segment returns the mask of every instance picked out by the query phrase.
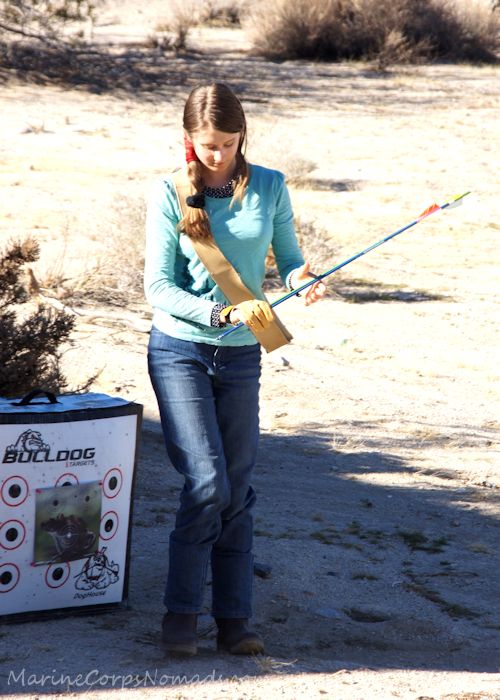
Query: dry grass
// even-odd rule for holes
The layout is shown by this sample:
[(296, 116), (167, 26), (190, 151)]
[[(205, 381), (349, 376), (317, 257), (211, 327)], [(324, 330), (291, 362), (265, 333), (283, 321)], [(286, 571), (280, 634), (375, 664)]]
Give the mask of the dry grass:
[[(328, 232), (325, 230), (316, 226), (315, 222), (303, 220), (299, 217), (295, 217), (295, 226), (298, 242), (305, 259), (310, 263), (311, 269), (317, 273), (323, 272), (327, 266), (331, 266), (331, 261), (335, 256), (335, 249), (332, 244)], [(281, 281), (278, 274), (274, 254), (270, 248), (266, 261), (266, 281), (267, 287), (276, 288), (281, 286)]]
[(245, 0), (206, 0), (203, 4), (201, 12), (201, 24), (208, 26), (229, 27), (239, 26), (240, 22), (240, 17), (244, 7)]
[(253, 656), (254, 660), (261, 674), (282, 674), (286, 673), (293, 668), (297, 660), (287, 661), (282, 661), (269, 656)]
[(256, 52), (269, 58), (286, 59), (314, 59), (327, 60), (364, 59), (377, 61), (381, 68), (391, 63), (435, 59), (443, 59), (455, 61), (496, 62), (499, 45), (499, 13), (484, 2), (457, 3), (450, 0), (297, 0), (293, 3), (283, 0), (270, 3), (260, 0), (245, 17), (244, 25), (248, 30)]
[(170, 33), (174, 36), (168, 42), (168, 48), (172, 48), (176, 51), (180, 51), (186, 49), (188, 34), (193, 27), (198, 25), (200, 16), (199, 5), (195, 0), (172, 0), (169, 8), (170, 12), (167, 20), (155, 28), (159, 32), (163, 32)]
[(105, 247), (96, 266), (92, 278), (87, 279), (85, 290), (85, 298), (103, 302), (122, 304), (143, 298), (143, 280), (145, 237), (145, 201), (141, 198), (131, 196), (125, 199), (118, 197), (111, 206), (109, 218), (102, 222), (102, 238), (105, 243)]
[(203, 25), (207, 26), (228, 27), (239, 25), (244, 0), (207, 0), (203, 3), (196, 0), (171, 0), (168, 7), (168, 15), (166, 20), (155, 26), (156, 34), (148, 40), (150, 45), (165, 50), (172, 49), (177, 52), (187, 50), (189, 32), (195, 27)]

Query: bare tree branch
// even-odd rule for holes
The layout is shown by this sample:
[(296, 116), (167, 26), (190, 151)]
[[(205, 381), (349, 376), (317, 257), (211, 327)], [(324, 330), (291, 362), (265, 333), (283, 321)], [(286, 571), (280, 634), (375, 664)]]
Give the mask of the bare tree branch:
[(10, 25), (5, 24), (0, 21), (0, 28), (9, 33), (13, 33), (28, 38), (36, 39), (45, 43), (50, 44), (55, 43), (50, 39), (48, 39), (46, 35), (41, 34), (37, 34), (30, 32), (28, 32), (18, 27), (14, 27)]

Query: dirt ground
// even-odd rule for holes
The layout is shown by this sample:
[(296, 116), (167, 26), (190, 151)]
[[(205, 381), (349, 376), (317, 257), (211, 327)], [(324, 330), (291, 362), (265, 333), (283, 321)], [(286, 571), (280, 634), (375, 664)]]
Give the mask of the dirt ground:
[[(186, 56), (160, 56), (151, 64), (137, 53), (161, 16), (161, 3), (151, 2), (141, 15), (132, 3), (114, 3), (95, 30), (97, 39), (129, 42), (131, 57), (127, 67), (87, 85), (40, 84), (20, 78), (0, 84), (1, 161), (0, 242), (31, 232), (40, 242), (43, 255), (35, 268), (39, 281), (61, 277), (60, 297), (70, 306), (84, 308), (63, 361), (73, 386), (100, 371), (92, 390), (136, 401), (145, 407), (133, 511), (129, 609), (106, 613), (1, 626), (0, 687), (3, 697), (160, 698), (286, 698), (468, 700), (500, 698), (498, 385), (499, 77), (498, 68), (448, 65), (405, 67), (380, 74), (361, 64), (272, 63), (249, 56), (244, 35), (237, 29), (195, 29)], [(179, 480), (165, 459), (157, 409), (147, 375), (145, 356), (151, 312), (141, 298), (121, 308), (64, 297), (69, 288), (91, 289), (95, 261), (110, 253), (110, 211), (121, 211), (124, 231), (131, 204), (141, 200), (156, 177), (173, 169), (182, 160), (181, 107), (191, 85), (216, 78), (230, 82), (243, 100), (250, 126), (249, 159), (287, 172), (296, 216), (316, 230), (314, 242), (305, 243), (310, 257), (330, 267), (411, 221), (433, 202), (470, 190), (463, 207), (439, 213), (331, 277), (332, 296), (308, 309), (297, 299), (282, 305), (280, 315), (295, 336), (291, 345), (263, 358), (260, 456), (256, 472), (255, 557), (271, 574), (255, 577), (255, 626), (266, 639), (266, 657), (235, 658), (216, 653), (210, 615), (202, 615), (200, 655), (190, 660), (167, 659), (158, 648), (168, 536), (175, 512)], [(72, 685), (57, 682), (66, 673)]]

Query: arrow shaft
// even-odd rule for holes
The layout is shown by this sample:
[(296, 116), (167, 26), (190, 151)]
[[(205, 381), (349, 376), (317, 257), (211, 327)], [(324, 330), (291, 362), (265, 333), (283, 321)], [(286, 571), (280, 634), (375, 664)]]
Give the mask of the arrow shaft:
[(299, 287), (291, 291), (271, 304), (272, 308), (282, 303), (288, 299), (300, 293), (314, 284), (318, 281), (330, 275), (371, 251), (386, 242), (414, 226), (419, 222), (419, 218), (411, 223), (396, 231), (352, 256), (344, 261), (327, 270)]
[[(272, 303), (270, 307), (275, 307), (293, 297), (299, 294), (317, 282), (327, 277), (378, 247), (411, 228), (423, 220), (437, 211), (445, 209), (458, 202), (471, 192), (467, 192), (458, 196), (451, 201), (440, 206), (435, 204), (427, 210), (415, 220), (383, 238), (338, 264), (313, 278), (299, 287), (287, 293)], [(231, 333), (246, 325), (241, 322), (218, 336), (218, 339), (222, 339)]]

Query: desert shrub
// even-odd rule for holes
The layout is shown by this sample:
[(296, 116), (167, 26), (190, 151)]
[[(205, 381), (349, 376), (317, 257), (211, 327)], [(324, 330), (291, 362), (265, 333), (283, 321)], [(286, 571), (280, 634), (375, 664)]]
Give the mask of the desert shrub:
[(313, 270), (317, 273), (323, 272), (334, 264), (334, 259), (336, 254), (336, 250), (331, 241), (330, 234), (324, 229), (318, 226), (312, 221), (296, 217), (295, 224), (298, 242), (304, 256), (310, 263)]
[(195, 0), (171, 0), (167, 17), (155, 27), (156, 31), (163, 35), (162, 39), (166, 48), (171, 48), (175, 51), (184, 51), (187, 47), (187, 42), (189, 31), (200, 24), (201, 10), (200, 3)]
[[(276, 163), (267, 167), (274, 167), (286, 173), (287, 180), (288, 184), (298, 184), (306, 180), (317, 167), (315, 162), (309, 159), (299, 156), (291, 150), (285, 151), (277, 147), (276, 152), (269, 157), (269, 160), (276, 160)], [(275, 156), (281, 155), (280, 160)]]
[(61, 38), (61, 33), (68, 24), (75, 22), (89, 21), (94, 23), (97, 7), (103, 0), (0, 0), (0, 35), (23, 36), (53, 43)]
[(155, 26), (156, 35), (149, 39), (150, 44), (163, 50), (172, 49), (177, 52), (187, 50), (189, 32), (194, 28), (200, 26), (207, 26), (230, 27), (239, 25), (241, 12), (246, 0), (200, 0), (171, 0), (166, 18)]
[(143, 299), (143, 284), (145, 237), (145, 224), (146, 206), (143, 197), (121, 197), (112, 202), (109, 215), (99, 225), (99, 237), (104, 243), (92, 275), (82, 290), (81, 296), (85, 299), (120, 305)]
[[(309, 261), (312, 270), (317, 274), (321, 273), (334, 265), (335, 249), (332, 245), (328, 232), (322, 228), (318, 228), (314, 222), (303, 219), (297, 216), (294, 221), (298, 242), (305, 259)], [(266, 274), (265, 289), (277, 289), (282, 287), (282, 283), (277, 271), (275, 257), (270, 247), (266, 260)]]
[(472, 61), (496, 61), (499, 44), (499, 18), (492, 6), (479, 2), (470, 3), (447, 0), (296, 0), (292, 3), (287, 0), (277, 0), (273, 3), (259, 0), (248, 13), (244, 22), (257, 53), (273, 59), (315, 59), (336, 61), (350, 59), (380, 59), (382, 64), (393, 62), (435, 58)]
[(364, 0), (297, 0), (293, 3), (289, 3), (285, 0), (278, 0), (272, 4), (260, 1), (248, 15), (245, 24), (250, 32), (256, 52), (272, 58), (339, 60), (373, 57), (382, 49), (387, 36), (401, 25), (399, 2)]
[(243, 12), (244, 0), (207, 0), (203, 4), (200, 19), (200, 24), (211, 26), (231, 27), (240, 25), (240, 14)]
[(453, 2), (449, 0), (413, 0), (409, 5), (405, 18), (403, 31), (409, 43), (413, 45), (425, 45), (427, 56), (434, 59), (441, 58), (449, 60), (480, 62), (495, 62), (500, 45), (500, 23), (498, 14), (483, 2)]
[(39, 303), (33, 311), (29, 306), (28, 279), (24, 274), (24, 267), (39, 258), (39, 246), (33, 239), (27, 239), (22, 242), (11, 242), (0, 254), (0, 395), (7, 397), (18, 396), (26, 393), (35, 388), (59, 392), (66, 387), (67, 383), (60, 366), (61, 354), (60, 346), (68, 339), (74, 324), (74, 317)]

